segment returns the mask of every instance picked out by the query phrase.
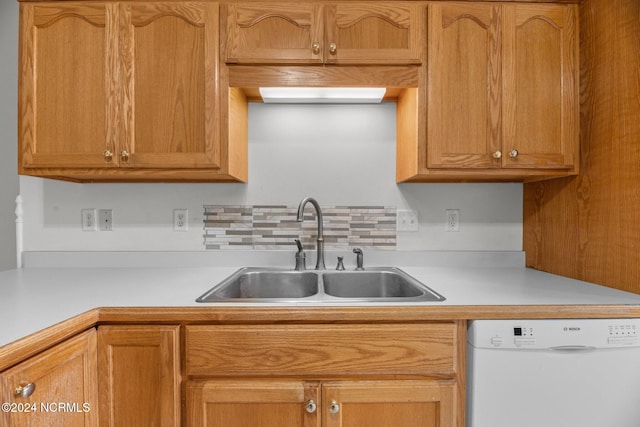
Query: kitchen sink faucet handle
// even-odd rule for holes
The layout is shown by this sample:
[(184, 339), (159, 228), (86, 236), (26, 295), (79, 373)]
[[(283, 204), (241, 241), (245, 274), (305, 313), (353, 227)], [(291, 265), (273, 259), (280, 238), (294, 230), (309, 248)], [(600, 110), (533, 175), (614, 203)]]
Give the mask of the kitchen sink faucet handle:
[(353, 253), (357, 254), (356, 261), (356, 270), (359, 271), (364, 270), (363, 265), (363, 252), (361, 248), (355, 248), (353, 249)]
[(336, 269), (336, 270), (340, 271), (344, 271), (345, 269), (343, 262), (343, 258), (342, 256), (338, 256), (337, 259), (338, 259), (338, 263)]
[(295, 270), (298, 271), (304, 271), (306, 268), (306, 255), (304, 252), (302, 244), (300, 240), (295, 238), (295, 242), (298, 248), (298, 250), (296, 254), (295, 255)]

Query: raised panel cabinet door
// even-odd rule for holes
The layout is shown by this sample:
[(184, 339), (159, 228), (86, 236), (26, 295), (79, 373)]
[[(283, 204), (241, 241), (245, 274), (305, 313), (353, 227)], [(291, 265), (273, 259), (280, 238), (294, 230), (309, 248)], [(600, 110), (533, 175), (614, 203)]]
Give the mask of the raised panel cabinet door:
[(19, 168), (22, 174), (25, 168), (64, 167), (114, 167), (113, 158), (108, 154), (114, 152), (116, 142), (117, 88), (115, 68), (117, 41), (115, 34), (118, 16), (117, 6), (111, 3), (31, 4), (21, 3), (20, 8), (19, 139)]
[(310, 3), (228, 3), (223, 10), (223, 27), (226, 31), (224, 54), (226, 62), (242, 64), (253, 63), (296, 64), (303, 63), (321, 63), (323, 59), (324, 43), (322, 23), (322, 5)]
[[(3, 410), (0, 414), (0, 424), (4, 427), (81, 427), (98, 426), (97, 364), (96, 349), (96, 329), (91, 329), (17, 365), (0, 374), (0, 400), (3, 404)], [(34, 390), (29, 396), (22, 396), (27, 394), (32, 386)]]
[(571, 168), (578, 160), (579, 99), (577, 6), (573, 5), (536, 5), (505, 5), (503, 15), (504, 22), (503, 31), (504, 126), (503, 145), (504, 149), (503, 166), (510, 168)]
[(120, 45), (120, 72), (123, 91), (121, 139), (118, 154), (121, 167), (150, 168), (221, 168), (221, 149), (219, 136), (218, 79), (218, 4), (199, 2), (154, 2), (150, 3), (126, 3), (121, 6)]
[(325, 46), (325, 59), (327, 63), (362, 64), (421, 64), (423, 56), (424, 42), (425, 6), (411, 3), (395, 2), (393, 3), (334, 3), (326, 7), (325, 18), (326, 39)]
[(322, 383), (322, 407), (323, 427), (359, 427), (382, 426), (422, 427), (456, 427), (456, 418), (454, 402), (455, 382), (451, 380), (438, 381), (434, 380), (363, 380), (361, 381), (341, 381)]
[(501, 85), (501, 9), (499, 5), (466, 3), (448, 4), (432, 4), (428, 5), (428, 101), (427, 124), (427, 168), (499, 168), (501, 164)]
[(163, 325), (142, 325), (122, 326), (99, 326), (98, 331), (98, 386), (100, 403), (100, 426), (150, 426), (169, 427), (180, 426), (180, 355), (179, 326)]
[(297, 427), (320, 427), (320, 390), (319, 383), (294, 380), (211, 380), (202, 382), (192, 381), (187, 384), (187, 427), (272, 427), (276, 426)]

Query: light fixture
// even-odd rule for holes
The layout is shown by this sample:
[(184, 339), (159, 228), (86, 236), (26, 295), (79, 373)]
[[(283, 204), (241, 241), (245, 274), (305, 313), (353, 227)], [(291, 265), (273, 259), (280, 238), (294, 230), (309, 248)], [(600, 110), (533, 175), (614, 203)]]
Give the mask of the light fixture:
[(323, 87), (262, 87), (259, 89), (264, 103), (329, 103), (344, 104), (353, 103), (357, 104), (370, 103), (380, 103), (386, 91), (384, 88)]

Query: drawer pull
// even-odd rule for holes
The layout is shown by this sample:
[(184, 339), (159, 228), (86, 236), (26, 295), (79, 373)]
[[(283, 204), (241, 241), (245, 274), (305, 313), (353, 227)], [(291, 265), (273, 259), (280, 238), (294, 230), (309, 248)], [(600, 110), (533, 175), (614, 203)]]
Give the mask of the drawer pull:
[(317, 407), (317, 406), (314, 400), (310, 400), (306, 403), (305, 408), (308, 413), (313, 413), (316, 411)]
[(14, 393), (15, 396), (26, 398), (32, 395), (35, 390), (35, 384), (30, 382), (28, 383), (22, 383), (15, 388)]
[(334, 400), (332, 400), (330, 404), (329, 411), (332, 414), (336, 414), (339, 412), (340, 408), (339, 404)]
[(103, 155), (104, 158), (106, 162), (110, 162), (111, 161), (113, 157), (113, 153), (109, 150), (104, 150)]

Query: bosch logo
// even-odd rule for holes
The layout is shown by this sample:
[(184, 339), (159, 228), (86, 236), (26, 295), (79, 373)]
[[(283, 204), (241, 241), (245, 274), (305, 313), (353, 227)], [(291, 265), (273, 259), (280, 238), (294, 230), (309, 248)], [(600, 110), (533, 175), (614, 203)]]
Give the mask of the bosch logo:
[(582, 329), (579, 327), (564, 327), (564, 331), (567, 332), (572, 332), (579, 331)]

